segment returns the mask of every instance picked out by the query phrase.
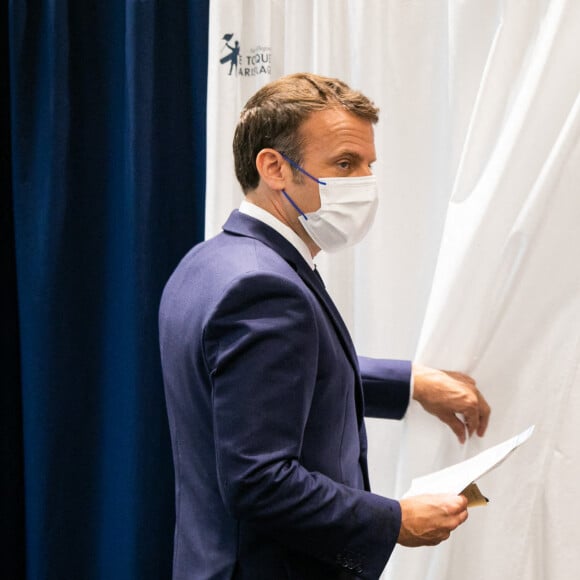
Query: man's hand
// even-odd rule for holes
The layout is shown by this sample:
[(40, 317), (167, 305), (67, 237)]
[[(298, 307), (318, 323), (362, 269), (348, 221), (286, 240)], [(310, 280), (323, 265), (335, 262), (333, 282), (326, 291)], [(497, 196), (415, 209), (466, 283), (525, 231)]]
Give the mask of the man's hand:
[(404, 546), (411, 547), (436, 545), (449, 538), (451, 532), (466, 520), (468, 516), (467, 507), (467, 500), (463, 495), (441, 494), (419, 495), (400, 500), (402, 516), (401, 526), (397, 542)]
[(480, 437), (484, 435), (489, 421), (490, 407), (471, 377), (461, 373), (452, 371), (443, 371), (419, 365), (413, 364), (413, 398), (419, 402), (426, 411), (436, 416), (451, 428), (461, 443), (466, 441), (466, 430), (470, 437), (475, 431)]

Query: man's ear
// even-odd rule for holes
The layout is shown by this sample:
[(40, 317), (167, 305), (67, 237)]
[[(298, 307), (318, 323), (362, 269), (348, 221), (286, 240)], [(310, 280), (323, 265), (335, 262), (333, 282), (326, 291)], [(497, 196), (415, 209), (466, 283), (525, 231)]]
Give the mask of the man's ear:
[(260, 151), (256, 158), (256, 167), (262, 181), (267, 184), (269, 188), (279, 191), (285, 188), (291, 180), (291, 170), (280, 153), (274, 149), (270, 148), (265, 148)]

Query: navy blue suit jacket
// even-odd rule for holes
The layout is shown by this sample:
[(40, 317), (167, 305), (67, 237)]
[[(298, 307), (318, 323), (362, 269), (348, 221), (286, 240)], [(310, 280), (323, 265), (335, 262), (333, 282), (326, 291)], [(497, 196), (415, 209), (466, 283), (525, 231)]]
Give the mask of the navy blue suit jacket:
[(176, 521), (174, 551), (174, 579), (322, 580), (349, 577), (378, 579), (395, 545), (400, 527), (400, 503), (369, 492), (364, 415), (401, 419), (408, 405), (411, 366), (409, 361), (390, 361), (357, 357), (347, 329), (320, 279), (289, 242), (261, 221), (234, 211), (219, 235), (194, 247), (181, 261), (165, 287), (160, 308), (160, 344), (176, 479)]

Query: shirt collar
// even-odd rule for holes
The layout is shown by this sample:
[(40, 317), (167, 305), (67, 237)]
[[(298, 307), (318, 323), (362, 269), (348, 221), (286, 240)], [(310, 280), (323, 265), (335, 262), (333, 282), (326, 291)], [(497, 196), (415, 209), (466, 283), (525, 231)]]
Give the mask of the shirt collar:
[(301, 255), (311, 269), (316, 268), (313, 259), (307, 246), (301, 238), (289, 227), (276, 218), (275, 216), (262, 208), (244, 199), (239, 208), (240, 213), (250, 216), (264, 223), (273, 229), (286, 239)]

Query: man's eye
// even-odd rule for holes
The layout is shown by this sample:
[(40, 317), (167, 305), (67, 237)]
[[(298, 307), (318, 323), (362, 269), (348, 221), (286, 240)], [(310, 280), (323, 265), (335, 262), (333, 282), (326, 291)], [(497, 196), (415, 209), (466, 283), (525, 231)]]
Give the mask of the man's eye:
[(342, 161), (338, 163), (338, 164), (341, 169), (349, 169), (351, 164), (350, 165), (350, 161)]

